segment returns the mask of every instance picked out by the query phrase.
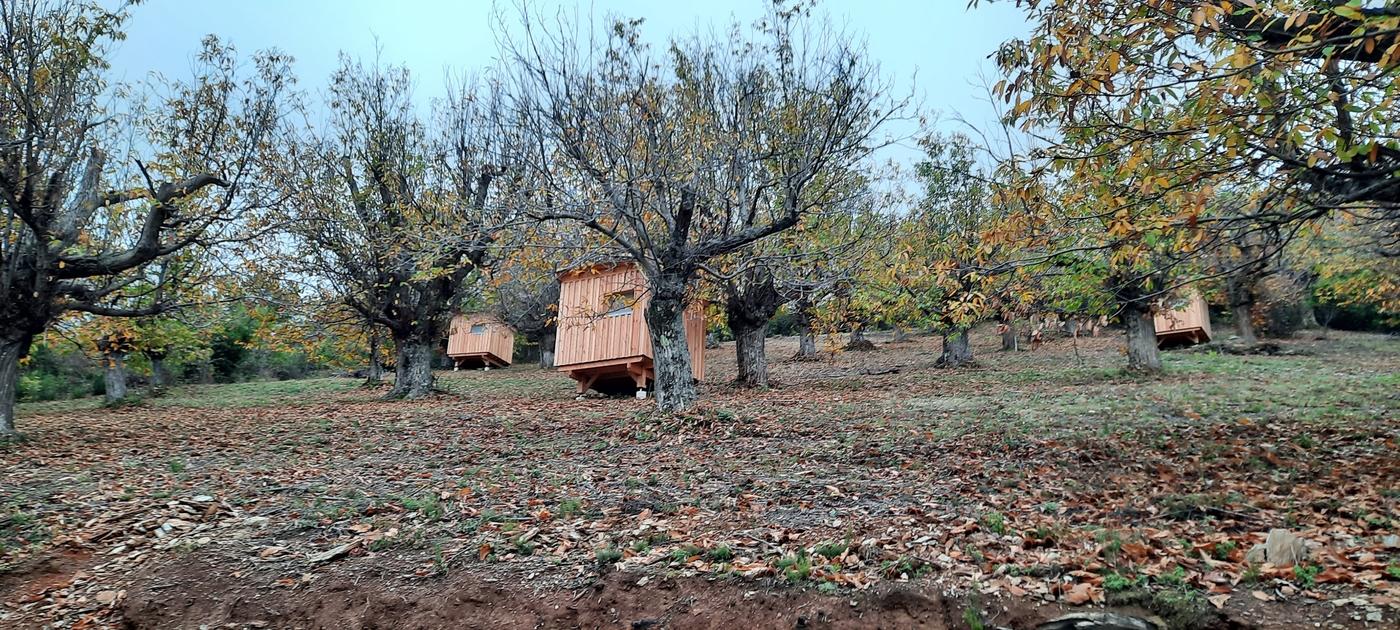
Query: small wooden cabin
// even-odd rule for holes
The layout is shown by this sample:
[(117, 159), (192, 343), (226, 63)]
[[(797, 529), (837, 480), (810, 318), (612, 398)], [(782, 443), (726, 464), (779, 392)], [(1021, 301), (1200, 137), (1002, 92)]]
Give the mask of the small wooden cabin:
[(1153, 318), (1159, 347), (1177, 345), (1188, 345), (1208, 342), (1212, 337), (1208, 308), (1204, 298), (1198, 293), (1192, 293), (1184, 307), (1174, 310), (1157, 312)]
[[(595, 265), (569, 271), (560, 275), (559, 314), (554, 357), (556, 368), (576, 380), (580, 395), (590, 389), (616, 393), (632, 390), (645, 390), (654, 379), (652, 342), (644, 314), (650, 297), (643, 274), (633, 263)], [(692, 373), (696, 379), (702, 379), (704, 372), (704, 313), (699, 303), (690, 306), (684, 314), (687, 343), (691, 357)]]
[(454, 368), (467, 367), (507, 367), (512, 361), (514, 338), (514, 330), (495, 316), (483, 313), (456, 315), (451, 322), (446, 355), (453, 360)]

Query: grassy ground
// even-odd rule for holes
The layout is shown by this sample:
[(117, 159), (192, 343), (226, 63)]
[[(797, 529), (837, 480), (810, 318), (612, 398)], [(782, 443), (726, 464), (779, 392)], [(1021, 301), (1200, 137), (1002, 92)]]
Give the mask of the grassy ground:
[[(0, 566), (22, 577), (33, 559), (61, 548), (102, 555), (104, 568), (59, 595), (126, 588), (136, 567), (178, 563), (183, 555), (210, 556), (255, 582), (328, 570), (313, 554), (343, 549), (337, 572), (391, 560), (399, 573), (527, 576), (540, 588), (576, 586), (619, 564), (625, 570), (717, 576), (841, 593), (895, 580), (948, 589), (1077, 603), (1144, 602), (1171, 615), (1262, 603), (1364, 597), (1368, 606), (1399, 605), (1400, 561), (1385, 541), (1400, 525), (1400, 461), (1394, 445), (1400, 431), (1400, 341), (1350, 333), (1285, 342), (1285, 356), (1244, 356), (1185, 350), (1166, 354), (1167, 375), (1147, 379), (1122, 372), (1117, 338), (1060, 340), (1034, 352), (998, 353), (991, 333), (977, 336), (978, 367), (951, 371), (933, 369), (938, 340), (921, 338), (815, 362), (792, 362), (793, 340), (770, 340), (775, 388), (761, 392), (733, 389), (733, 347), (710, 351), (703, 408), (680, 416), (655, 416), (648, 401), (574, 398), (572, 383), (555, 372), (528, 368), (439, 374), (445, 393), (429, 401), (382, 402), (349, 378), (183, 387), (137, 406), (109, 411), (88, 400), (21, 406), (20, 427), (30, 439), (0, 450)], [(1273, 527), (1289, 528), (1313, 542), (1315, 557), (1301, 569), (1249, 565), (1243, 554)], [(0, 608), (0, 621), (87, 614), (116, 623), (120, 613), (70, 596), (55, 606), (53, 591), (27, 604)]]
[[(258, 381), (228, 384), (200, 385), (185, 385), (173, 387), (159, 397), (149, 397), (138, 391), (133, 394), (133, 405), (151, 409), (172, 408), (195, 409), (210, 409), (293, 406), (319, 403), (322, 396), (353, 391), (359, 383), (355, 380), (342, 378), (316, 378), (311, 379), (280, 381)], [(104, 404), (101, 396), (20, 404), (18, 410), (20, 416), (48, 416), (100, 409)]]

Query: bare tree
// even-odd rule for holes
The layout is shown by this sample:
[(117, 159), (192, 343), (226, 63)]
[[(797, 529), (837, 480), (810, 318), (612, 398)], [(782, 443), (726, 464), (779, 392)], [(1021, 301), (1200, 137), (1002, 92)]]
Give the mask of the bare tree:
[[(17, 0), (0, 3), (0, 194), (5, 209), (0, 224), (0, 434), (13, 433), (17, 369), (32, 340), (64, 312), (78, 311), (107, 316), (141, 316), (159, 312), (170, 305), (153, 302), (137, 309), (123, 306), (123, 298), (141, 282), (146, 266), (176, 252), (246, 237), (242, 218), (261, 207), (253, 186), (265, 133), (277, 120), (279, 96), (289, 81), (289, 58), (274, 52), (255, 55), (252, 76), (241, 75), (234, 50), (211, 37), (205, 40), (193, 81), (168, 85), (151, 112), (123, 102), (110, 102), (109, 93), (104, 56), (111, 42), (120, 37), (125, 15), (80, 2)], [(118, 139), (120, 128), (136, 137)]]
[(432, 122), (421, 121), (413, 99), (411, 75), (406, 68), (369, 65), (343, 57), (340, 69), (333, 75), (328, 93), (331, 115), (324, 131), (308, 127), (287, 143), (286, 161), (288, 194), (298, 197), (289, 226), (301, 242), (300, 254), (367, 323), (382, 326), (390, 333), (396, 352), (396, 381), (388, 397), (422, 398), (433, 391), (432, 357), (470, 275), (490, 263), (498, 234), (511, 222), (515, 205), (501, 201), (514, 178), (514, 141), (495, 85), (464, 81), (452, 86), (448, 97), (434, 103)]
[(531, 161), (541, 190), (532, 197), (536, 219), (576, 221), (601, 234), (641, 268), (651, 294), (646, 316), (652, 339), (658, 408), (667, 412), (689, 408), (697, 398), (682, 319), (697, 273), (708, 261), (794, 226), (828, 196), (821, 191), (840, 189), (846, 176), (876, 148), (880, 125), (900, 111), (864, 53), (848, 35), (809, 20), (802, 10), (777, 8), (752, 31), (735, 26), (722, 36), (711, 34), (673, 40), (662, 57), (642, 41), (638, 21), (613, 20), (603, 33), (577, 34), (577, 26), (561, 21), (558, 30), (546, 31), (524, 10), (522, 36), (505, 44), (516, 67), (522, 120), (536, 146)]

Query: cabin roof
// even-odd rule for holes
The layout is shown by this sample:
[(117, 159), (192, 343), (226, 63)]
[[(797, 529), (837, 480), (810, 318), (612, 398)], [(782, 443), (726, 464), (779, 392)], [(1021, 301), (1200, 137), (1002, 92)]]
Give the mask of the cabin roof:
[(515, 332), (515, 328), (505, 321), (498, 315), (489, 311), (473, 311), (471, 312), (459, 312), (454, 314), (454, 318), (459, 317), (474, 323), (484, 323), (497, 324)]
[(589, 273), (598, 274), (620, 272), (630, 269), (634, 269), (638, 267), (634, 261), (626, 260), (615, 260), (586, 264), (559, 272), (556, 276), (561, 280), (577, 277)]

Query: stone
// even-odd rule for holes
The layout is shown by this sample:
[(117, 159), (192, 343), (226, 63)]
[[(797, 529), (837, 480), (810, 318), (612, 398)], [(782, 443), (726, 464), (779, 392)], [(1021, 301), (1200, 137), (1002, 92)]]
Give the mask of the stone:
[(1299, 564), (1308, 559), (1309, 551), (1304, 540), (1287, 530), (1276, 528), (1270, 531), (1264, 543), (1253, 547), (1245, 556), (1246, 563), (1255, 564), (1262, 564), (1266, 563), (1281, 567), (1293, 566)]
[(104, 590), (95, 594), (94, 598), (99, 604), (106, 605), (112, 604), (118, 597), (118, 592), (114, 590)]

